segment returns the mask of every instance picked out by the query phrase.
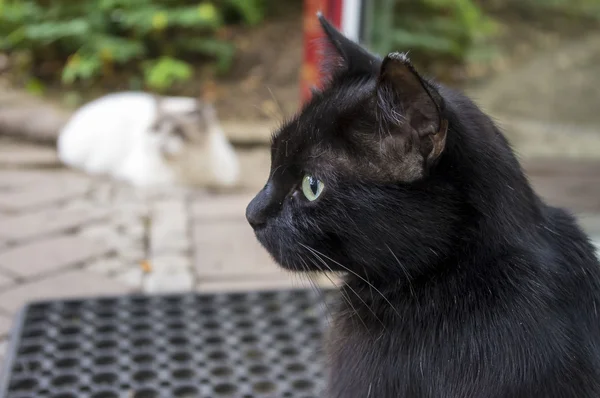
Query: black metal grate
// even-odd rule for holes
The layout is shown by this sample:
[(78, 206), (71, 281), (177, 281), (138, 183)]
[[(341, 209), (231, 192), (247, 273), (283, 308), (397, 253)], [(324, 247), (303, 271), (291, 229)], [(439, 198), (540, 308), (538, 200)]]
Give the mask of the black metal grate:
[(325, 379), (321, 351), (322, 334), (327, 322), (323, 308), (324, 296), (305, 290), (207, 295), (134, 296), (34, 303), (23, 309), (5, 363), (4, 387), (0, 387), (0, 397), (5, 398), (244, 398), (307, 398), (321, 396)]

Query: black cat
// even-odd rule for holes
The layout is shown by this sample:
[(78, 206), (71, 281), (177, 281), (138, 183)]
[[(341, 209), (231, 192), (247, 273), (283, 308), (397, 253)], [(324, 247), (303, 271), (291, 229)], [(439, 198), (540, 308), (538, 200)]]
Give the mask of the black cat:
[(380, 60), (340, 34), (324, 18), (319, 19), (335, 52), (329, 59), (337, 65), (327, 86), (275, 134), (272, 145), (272, 169), (266, 185), (247, 207), (247, 217), (258, 239), (282, 267), (292, 270), (346, 271), (343, 297), (335, 313), (328, 343), (329, 374), (328, 398), (464, 397), (600, 397), (600, 267), (591, 244), (568, 212), (546, 205), (531, 188), (505, 138), (491, 120), (465, 96), (419, 76), (405, 55), (395, 52)]

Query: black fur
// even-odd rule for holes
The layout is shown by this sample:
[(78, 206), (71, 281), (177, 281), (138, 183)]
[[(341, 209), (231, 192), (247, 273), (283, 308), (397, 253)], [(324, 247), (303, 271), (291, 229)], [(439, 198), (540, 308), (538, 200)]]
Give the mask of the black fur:
[[(335, 314), (328, 344), (330, 375), (328, 398), (465, 397), (583, 398), (600, 396), (600, 323), (598, 317), (600, 294), (600, 267), (587, 237), (567, 212), (547, 205), (533, 192), (505, 138), (491, 121), (465, 96), (419, 77), (405, 57), (396, 53), (382, 60), (361, 50), (322, 20), (329, 38), (346, 64), (334, 73), (328, 85), (273, 137), (272, 168), (267, 184), (247, 208), (247, 216), (260, 242), (283, 268), (301, 271), (346, 271), (343, 297)], [(306, 172), (323, 181), (325, 187), (320, 197), (311, 203), (303, 195), (299, 186)]]

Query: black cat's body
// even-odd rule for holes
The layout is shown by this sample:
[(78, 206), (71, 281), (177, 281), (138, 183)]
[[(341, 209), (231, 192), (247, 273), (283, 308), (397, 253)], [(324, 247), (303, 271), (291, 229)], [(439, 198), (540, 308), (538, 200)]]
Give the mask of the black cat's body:
[[(283, 267), (296, 270), (346, 271), (339, 308), (335, 311), (328, 345), (330, 376), (327, 398), (465, 397), (506, 398), (528, 397), (567, 398), (600, 396), (600, 267), (587, 237), (565, 211), (547, 206), (532, 191), (504, 137), (488, 118), (465, 96), (421, 79), (404, 57), (392, 54), (382, 61), (359, 50), (323, 22), (331, 41), (345, 62), (345, 69), (335, 74), (329, 86), (312, 100), (294, 120), (284, 126), (274, 138), (271, 175), (267, 184), (248, 207), (247, 215), (260, 241)], [(303, 196), (298, 184), (304, 174), (325, 187)]]

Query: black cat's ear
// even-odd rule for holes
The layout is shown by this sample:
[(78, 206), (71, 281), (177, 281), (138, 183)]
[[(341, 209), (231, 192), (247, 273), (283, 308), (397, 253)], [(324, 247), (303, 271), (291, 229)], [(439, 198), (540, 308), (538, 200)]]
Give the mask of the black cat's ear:
[(382, 61), (377, 89), (378, 108), (382, 116), (382, 122), (386, 123), (388, 128), (394, 126), (409, 125), (419, 138), (426, 145), (421, 145), (422, 153), (429, 163), (435, 161), (441, 154), (445, 146), (447, 127), (447, 121), (442, 118), (443, 100), (436, 88), (419, 75), (405, 54), (397, 53), (391, 53)]
[(328, 43), (333, 49), (333, 54), (326, 54), (326, 64), (336, 64), (336, 62), (332, 62), (332, 58), (337, 58), (337, 63), (341, 65), (347, 73), (354, 74), (376, 74), (381, 61), (378, 57), (370, 53), (359, 45), (345, 36), (340, 32), (319, 12), (317, 16), (324, 32)]

